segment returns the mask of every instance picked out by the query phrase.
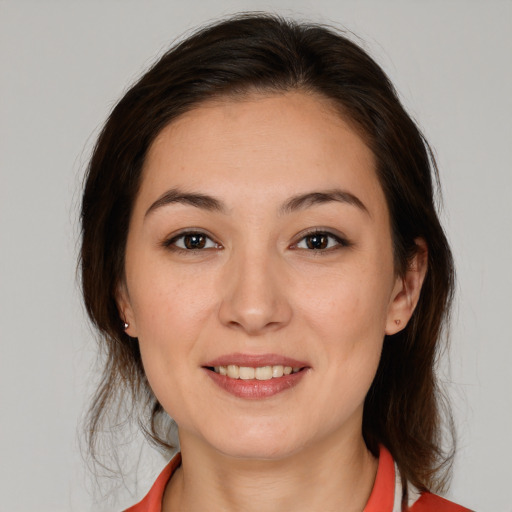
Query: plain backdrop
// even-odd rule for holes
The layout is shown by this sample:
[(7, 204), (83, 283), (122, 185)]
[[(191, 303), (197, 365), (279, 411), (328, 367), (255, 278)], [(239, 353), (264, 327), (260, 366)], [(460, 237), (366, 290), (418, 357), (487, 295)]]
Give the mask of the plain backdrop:
[[(220, 1), (98, 1), (0, 0), (0, 512), (39, 512), (119, 510), (141, 497), (166, 461), (134, 440), (127, 457), (140, 457), (139, 472), (120, 481), (91, 478), (80, 452), (79, 425), (97, 373), (95, 340), (82, 309), (75, 272), (81, 178), (96, 134), (117, 98), (177, 37), (213, 18), (243, 10), (266, 10), (345, 27), (355, 33), (394, 81), (404, 103), (437, 151), (444, 192), (443, 220), (452, 243), (459, 275), (450, 360), (443, 365), (443, 376), (452, 399), (458, 434), (458, 453), (449, 497), (479, 511), (512, 512), (510, 497), (512, 412), (512, 293), (512, 2), (495, 0), (391, 1), (380, 0)], [(108, 500), (99, 501), (99, 493), (111, 489)]]

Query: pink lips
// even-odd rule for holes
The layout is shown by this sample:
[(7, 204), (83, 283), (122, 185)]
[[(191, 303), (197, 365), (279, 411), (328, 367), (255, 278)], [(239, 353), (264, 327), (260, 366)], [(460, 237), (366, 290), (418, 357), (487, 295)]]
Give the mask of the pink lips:
[[(247, 399), (261, 399), (271, 397), (281, 392), (296, 386), (302, 379), (307, 372), (308, 367), (307, 363), (290, 358), (275, 354), (252, 355), (235, 353), (233, 354), (225, 355), (210, 361), (203, 366), (207, 374), (220, 388), (237, 397)], [(289, 366), (302, 369), (301, 371), (280, 377), (261, 381), (256, 379), (246, 380), (230, 378), (226, 376), (218, 374), (208, 369), (217, 366), (226, 366), (233, 365), (251, 367), (273, 366), (278, 365)]]

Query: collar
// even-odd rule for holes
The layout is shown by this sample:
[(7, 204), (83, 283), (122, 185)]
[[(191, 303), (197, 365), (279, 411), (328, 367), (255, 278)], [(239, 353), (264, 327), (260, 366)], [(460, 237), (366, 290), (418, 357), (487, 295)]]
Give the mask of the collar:
[(394, 512), (395, 508), (395, 496), (398, 500), (398, 507), (399, 503), (401, 492), (397, 496), (395, 490), (398, 480), (395, 476), (395, 465), (392, 457), (389, 451), (382, 445), (380, 445), (378, 469), (374, 485), (372, 492), (363, 512)]

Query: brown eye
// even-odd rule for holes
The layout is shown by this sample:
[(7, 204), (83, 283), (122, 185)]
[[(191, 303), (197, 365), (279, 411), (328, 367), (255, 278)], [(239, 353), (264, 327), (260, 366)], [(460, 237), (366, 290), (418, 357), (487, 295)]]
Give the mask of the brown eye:
[(206, 245), (207, 240), (205, 236), (201, 234), (190, 234), (192, 235), (187, 235), (183, 237), (183, 241), (184, 245), (187, 249), (203, 249)]
[(203, 233), (199, 232), (190, 232), (188, 233), (183, 233), (173, 238), (164, 244), (165, 246), (170, 249), (174, 248), (193, 251), (206, 249), (219, 248), (220, 246), (213, 241), (210, 237)]
[(315, 251), (327, 251), (329, 250), (348, 246), (350, 244), (341, 238), (329, 232), (315, 231), (304, 236), (295, 246), (294, 248)]
[(308, 249), (317, 250), (325, 249), (328, 247), (329, 239), (328, 235), (322, 234), (316, 234), (305, 237), (306, 244)]

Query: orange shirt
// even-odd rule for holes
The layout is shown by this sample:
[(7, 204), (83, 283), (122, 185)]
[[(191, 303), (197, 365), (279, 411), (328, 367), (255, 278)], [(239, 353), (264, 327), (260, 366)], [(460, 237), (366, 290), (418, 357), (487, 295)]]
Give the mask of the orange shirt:
[[(400, 480), (395, 469), (395, 465), (391, 455), (387, 449), (381, 446), (379, 457), (379, 463), (375, 483), (368, 502), (363, 512), (401, 512), (401, 500), (402, 490)], [(126, 510), (125, 512), (161, 512), (162, 500), (166, 485), (181, 462), (181, 455), (179, 452), (163, 470), (148, 493), (142, 501)], [(409, 512), (471, 512), (463, 507), (438, 496), (427, 492), (423, 493), (412, 492), (409, 498)]]

